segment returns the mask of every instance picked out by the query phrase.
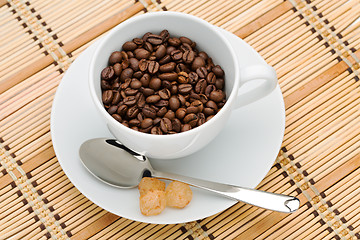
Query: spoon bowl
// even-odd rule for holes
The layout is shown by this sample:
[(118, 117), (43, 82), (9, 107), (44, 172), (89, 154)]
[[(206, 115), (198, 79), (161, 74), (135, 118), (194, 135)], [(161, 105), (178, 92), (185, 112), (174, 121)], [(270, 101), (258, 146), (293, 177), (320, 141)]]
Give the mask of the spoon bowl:
[(86, 169), (101, 181), (112, 186), (120, 188), (133, 188), (137, 186), (143, 177), (153, 177), (161, 179), (174, 180), (186, 183), (192, 186), (207, 190), (235, 200), (270, 210), (288, 213), (296, 211), (300, 205), (300, 201), (295, 197), (252, 189), (236, 186), (197, 179), (172, 173), (161, 172), (153, 169), (147, 157), (133, 151), (114, 139), (97, 138), (85, 141), (81, 146), (79, 150), (80, 159)]

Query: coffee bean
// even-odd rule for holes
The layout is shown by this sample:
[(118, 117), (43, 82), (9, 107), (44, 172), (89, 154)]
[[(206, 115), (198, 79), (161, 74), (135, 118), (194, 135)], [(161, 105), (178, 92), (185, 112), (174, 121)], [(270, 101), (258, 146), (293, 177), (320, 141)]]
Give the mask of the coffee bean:
[(116, 63), (120, 63), (122, 60), (122, 56), (120, 52), (121, 51), (116, 51), (112, 53), (109, 58), (109, 63), (110, 65), (114, 65)]
[(190, 72), (188, 68), (182, 63), (180, 63), (176, 65), (175, 69), (177, 73), (182, 72), (186, 72), (186, 73)]
[(124, 104), (130, 107), (131, 106), (135, 105), (137, 101), (135, 96), (129, 96), (124, 99)]
[(133, 73), (133, 77), (137, 79), (142, 79), (140, 78), (144, 75), (142, 71), (138, 71)]
[(113, 91), (111, 90), (107, 90), (103, 92), (102, 96), (102, 100), (105, 105), (107, 105), (111, 103), (113, 99)]
[(113, 67), (111, 66), (104, 68), (101, 73), (101, 79), (105, 80), (109, 80), (113, 78), (115, 73)]
[(165, 55), (164, 57), (159, 60), (159, 64), (162, 65), (163, 65), (170, 62), (171, 60), (171, 59), (170, 55)]
[(213, 109), (215, 111), (219, 110), (218, 109), (218, 106), (217, 105), (214, 101), (210, 100), (206, 103), (206, 107)]
[(189, 124), (184, 124), (181, 129), (181, 132), (183, 132), (191, 130), (191, 125)]
[(189, 83), (193, 85), (197, 83), (199, 77), (198, 76), (195, 72), (191, 72), (188, 74), (189, 78)]
[(177, 96), (171, 96), (169, 100), (169, 106), (171, 110), (176, 111), (180, 106), (180, 102)]
[(179, 50), (175, 50), (170, 53), (171, 58), (175, 61), (181, 60), (182, 58), (183, 53)]
[(198, 100), (200, 100), (200, 95), (196, 93), (192, 90), (189, 95), (189, 101), (192, 102)]
[(210, 84), (215, 84), (216, 82), (216, 77), (214, 73), (212, 72), (208, 73), (208, 74), (206, 78), (207, 83)]
[(165, 88), (161, 90), (158, 92), (158, 93), (161, 98), (162, 99), (166, 99), (166, 100), (170, 98), (171, 94), (169, 90)]
[(191, 45), (190, 45), (187, 43), (183, 43), (179, 48), (182, 52), (191, 51), (192, 51), (192, 49)]
[(167, 46), (166, 50), (166, 54), (169, 55), (170, 55), (171, 52), (177, 50), (177, 48), (173, 46)]
[(189, 38), (182, 36), (178, 38), (180, 39), (179, 40), (183, 43), (186, 43), (190, 45), (192, 44), (192, 40), (189, 39)]
[(139, 48), (134, 50), (135, 57), (139, 60), (144, 59), (148, 59), (150, 55), (150, 52), (142, 48)]
[(152, 53), (154, 49), (153, 48), (152, 44), (148, 42), (144, 42), (143, 44), (143, 48), (151, 53)]
[(177, 132), (177, 133), (181, 131), (181, 121), (178, 119), (176, 118), (172, 120), (172, 125), (173, 131)]
[(127, 111), (126, 116), (130, 119), (135, 118), (139, 112), (139, 108), (138, 110), (137, 106), (134, 106), (130, 107)]
[(156, 107), (167, 107), (169, 105), (169, 101), (167, 100), (162, 99), (157, 102), (155, 104)]
[(222, 77), (224, 76), (224, 72), (222, 68), (218, 65), (216, 65), (216, 66), (212, 68), (212, 72), (217, 76), (215, 77)]
[(123, 117), (126, 115), (128, 108), (126, 105), (120, 105), (117, 110), (117, 114), (118, 114)]
[(153, 108), (147, 107), (146, 106), (142, 109), (142, 113), (143, 113), (145, 117), (153, 119), (155, 118), (157, 113), (156, 112)]
[(140, 79), (140, 81), (143, 87), (148, 87), (150, 82), (151, 77), (150, 76), (149, 74), (145, 73)]
[(122, 49), (125, 51), (131, 51), (135, 50), (138, 46), (132, 41), (128, 41), (126, 42), (122, 45)]
[(171, 84), (170, 91), (171, 94), (176, 95), (178, 92), (178, 88), (177, 84)]
[(121, 81), (125, 81), (125, 79), (132, 78), (133, 72), (134, 72), (133, 69), (129, 68), (124, 69), (121, 73), (120, 78)]
[(168, 41), (168, 40), (170, 36), (169, 32), (166, 30), (162, 30), (164, 31), (161, 31), (159, 35), (162, 37), (163, 41), (164, 42)]
[(129, 67), (129, 60), (128, 59), (124, 59), (121, 64), (123, 70), (124, 69), (125, 69)]
[(123, 90), (129, 87), (131, 82), (131, 80), (132, 79), (129, 78), (125, 79), (123, 83), (120, 85), (120, 89)]
[(161, 127), (156, 126), (151, 129), (151, 134), (160, 135), (162, 135), (163, 134), (160, 128)]
[(204, 79), (200, 79), (195, 86), (195, 92), (198, 93), (204, 93), (207, 86), (206, 80)]
[(191, 84), (180, 84), (178, 87), (178, 92), (181, 94), (189, 94), (192, 89), (192, 88)]
[(205, 67), (201, 67), (197, 69), (196, 72), (199, 78), (203, 78), (205, 79), (207, 77), (208, 73), (206, 68)]
[(198, 112), (202, 112), (204, 108), (203, 104), (200, 100), (196, 100), (192, 102), (191, 105), (192, 106), (196, 107), (198, 110)]
[(138, 92), (138, 90), (137, 89), (127, 88), (124, 90), (124, 92), (126, 95), (127, 96), (133, 96), (137, 94)]
[(217, 104), (218, 108), (222, 108), (225, 104), (226, 100), (225, 97), (222, 101)]
[(179, 94), (178, 93), (178, 98), (180, 102), (181, 106), (185, 105), (186, 101), (186, 99), (183, 95)]
[(179, 38), (174, 38), (176, 37), (171, 38), (171, 37), (168, 39), (168, 43), (172, 46), (176, 46), (174, 47), (180, 46), (181, 42), (182, 43)]
[(164, 116), (167, 112), (168, 111), (166, 107), (161, 107), (156, 113), (157, 116), (160, 117), (164, 117)]
[(224, 87), (225, 83), (223, 78), (217, 78), (215, 84), (215, 85), (217, 89), (222, 90)]
[(199, 126), (205, 123), (206, 122), (206, 118), (204, 113), (201, 112), (197, 114), (198, 118), (197, 126)]
[(130, 126), (131, 129), (137, 131), (139, 131), (139, 128), (136, 126), (131, 126), (133, 127)]
[(208, 56), (207, 53), (206, 53), (202, 51), (198, 53), (198, 56), (204, 58), (202, 59), (207, 60)]
[(212, 92), (216, 90), (216, 87), (213, 85), (208, 85), (205, 90), (205, 95), (209, 97), (209, 96), (211, 93)]
[(146, 118), (141, 122), (140, 127), (143, 128), (147, 128), (152, 126), (153, 124), (153, 119), (149, 118)]
[(170, 81), (164, 80), (162, 82), (162, 87), (168, 89), (170, 89), (171, 85)]
[(192, 128), (196, 126), (198, 118), (196, 114), (192, 113), (188, 114), (184, 117), (184, 122), (190, 125)]
[(152, 34), (148, 35), (148, 36), (146, 41), (154, 45), (157, 45), (162, 44), (163, 40), (163, 38), (161, 36), (153, 34)]
[(137, 98), (137, 105), (140, 109), (144, 107), (146, 103), (144, 94), (140, 93), (138, 93), (139, 95), (140, 96), (135, 98)]
[(217, 103), (221, 102), (225, 97), (224, 92), (221, 90), (214, 90), (216, 91), (212, 91), (209, 96), (210, 99)]
[(145, 41), (146, 41), (148, 37), (148, 36), (152, 34), (151, 32), (148, 32), (144, 34), (142, 38), (144, 42)]
[(127, 54), (129, 59), (132, 58), (134, 58), (135, 57), (133, 52), (132, 51), (128, 51), (126, 52)]
[(139, 65), (139, 70), (143, 72), (145, 72), (148, 68), (148, 64), (149, 64), (147, 60), (145, 59), (141, 59), (139, 62), (138, 67)]
[(170, 119), (166, 118), (162, 118), (160, 122), (160, 127), (162, 131), (162, 132), (167, 133), (172, 130), (172, 124)]
[(154, 94), (155, 92), (155, 90), (150, 88), (143, 88), (142, 90), (142, 94), (143, 93), (145, 97), (147, 97)]
[(134, 73), (136, 71), (139, 71), (139, 60), (135, 58), (130, 58), (129, 61), (129, 66), (132, 70), (133, 68)]
[(118, 77), (117, 80), (116, 78), (111, 86), (112, 89), (117, 91), (118, 90), (120, 89), (120, 85), (119, 81), (118, 83), (119, 79)]
[(207, 107), (206, 106), (203, 110), (203, 113), (207, 116), (214, 115), (216, 112), (214, 109)]
[(108, 109), (108, 113), (111, 115), (115, 113), (116, 113), (116, 112), (118, 108), (118, 106), (117, 105), (113, 105)]
[(172, 110), (168, 110), (164, 116), (164, 118), (167, 118), (171, 120), (175, 119), (175, 114)]
[(112, 89), (112, 87), (109, 83), (109, 82), (105, 80), (101, 80), (101, 89), (103, 90), (107, 90)]
[[(160, 79), (156, 77), (155, 77), (151, 79), (149, 83), (149, 87), (154, 90), (156, 91), (160, 89), (161, 85), (162, 84)], [(160, 78), (160, 75), (159, 76)]]
[(184, 118), (186, 114), (186, 109), (184, 108), (178, 108), (175, 113), (176, 118), (180, 119), (180, 120)]
[(129, 127), (128, 122), (129, 121), (124, 120), (121, 122), (124, 126)]
[(167, 63), (163, 65), (161, 65), (159, 69), (160, 69), (161, 72), (171, 72), (175, 69), (176, 63), (174, 62), (170, 62), (168, 63)]
[(138, 88), (142, 87), (142, 84), (140, 80), (139, 82), (139, 80), (135, 78), (131, 80), (130, 87), (134, 89), (140, 89)]
[(146, 98), (146, 100), (147, 103), (155, 103), (159, 101), (160, 100), (160, 96), (158, 95), (152, 95)]
[(159, 59), (163, 58), (166, 54), (166, 47), (164, 45), (160, 45), (156, 51), (155, 53), (155, 57), (158, 59)]
[(119, 122), (123, 121), (122, 120), (122, 117), (118, 114), (112, 114), (112, 117)]
[(126, 52), (124, 51), (119, 52), (121, 53), (123, 61), (126, 60), (130, 59), (129, 58)]
[(136, 45), (141, 47), (142, 46), (144, 41), (143, 40), (142, 38), (134, 38), (133, 41)]
[(140, 126), (140, 122), (141, 123), (138, 119), (131, 119), (131, 121), (130, 119), (128, 123), (130, 127), (132, 127), (136, 126), (136, 127)]
[(121, 76), (120, 75), (122, 71), (122, 65), (120, 63), (116, 63), (113, 67), (115, 75), (117, 76)]
[(192, 65), (192, 70), (194, 70), (194, 72), (197, 68), (201, 67), (204, 67), (205, 66), (205, 62), (203, 58), (199, 57), (195, 57), (194, 62), (193, 60), (191, 67)]
[(162, 80), (174, 81), (177, 80), (178, 76), (178, 74), (173, 72), (168, 72), (170, 73), (163, 73), (158, 75), (158, 77)]
[(178, 75), (178, 79), (177, 81), (181, 84), (188, 83), (189, 81), (188, 74), (185, 72), (179, 72)]
[(199, 112), (199, 109), (197, 107), (193, 106), (190, 105), (187, 109), (186, 107), (186, 114), (195, 113), (195, 114)]
[(119, 92), (117, 90), (114, 94), (113, 92), (113, 98), (111, 104), (112, 105), (116, 105), (120, 102), (121, 98), (121, 96)]
[(184, 52), (182, 58), (185, 63), (190, 64), (194, 61), (195, 56), (195, 52), (191, 50), (188, 50)]
[(124, 90), (122, 90), (121, 89), (120, 94), (123, 100), (124, 99), (128, 96), (126, 95)]
[(155, 61), (150, 61), (148, 65), (148, 72), (151, 74), (156, 74), (154, 73), (158, 72), (159, 68), (159, 63)]

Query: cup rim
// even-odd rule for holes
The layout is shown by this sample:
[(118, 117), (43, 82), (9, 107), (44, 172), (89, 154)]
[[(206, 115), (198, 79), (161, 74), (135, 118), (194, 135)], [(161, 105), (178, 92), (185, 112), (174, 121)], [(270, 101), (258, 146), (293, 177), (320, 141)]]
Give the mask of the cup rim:
[[(166, 138), (170, 140), (182, 136), (195, 135), (211, 125), (211, 123), (222, 117), (225, 113), (225, 111), (232, 111), (232, 103), (236, 98), (240, 83), (239, 78), (239, 65), (237, 57), (235, 56), (233, 48), (228, 40), (218, 31), (216, 31), (215, 26), (200, 18), (189, 14), (171, 11), (163, 11), (161, 12), (153, 12), (140, 15), (128, 19), (111, 29), (107, 35), (102, 38), (98, 44), (90, 61), (90, 70), (88, 78), (91, 97), (95, 105), (107, 121), (129, 134), (143, 138), (162, 139)], [(185, 18), (189, 18), (205, 26), (210, 31), (217, 35), (221, 39), (223, 43), (230, 51), (234, 68), (234, 83), (230, 93), (225, 104), (220, 111), (215, 114), (213, 118), (201, 125), (188, 131), (172, 134), (158, 135), (137, 131), (125, 126), (113, 118), (105, 109), (101, 102), (98, 98), (96, 93), (94, 84), (95, 84), (94, 74), (95, 68), (93, 67), (103, 47), (106, 43), (116, 32), (120, 31), (128, 25), (137, 22), (144, 21), (148, 18), (151, 18), (155, 16), (172, 16)]]

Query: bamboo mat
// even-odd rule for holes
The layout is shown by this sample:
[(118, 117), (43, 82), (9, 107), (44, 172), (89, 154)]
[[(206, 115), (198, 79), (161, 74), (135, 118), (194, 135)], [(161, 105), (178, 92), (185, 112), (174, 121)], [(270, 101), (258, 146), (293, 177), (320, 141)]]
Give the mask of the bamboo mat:
[[(360, 90), (359, 86), (360, 42), (360, 2), (355, 0), (266, 0), (203, 0), (199, 1), (181, 0), (147, 0), (133, 1), (103, 0), (77, 1), (63, 0), (18, 0), (10, 1), (0, 0), (0, 210), (0, 239), (215, 239), (360, 239)], [(258, 189), (297, 196), (301, 201), (301, 207), (297, 212), (289, 215), (265, 210), (239, 203), (216, 215), (190, 223), (170, 225), (157, 225), (135, 222), (112, 214), (98, 207), (82, 195), (71, 183), (62, 170), (53, 151), (50, 133), (50, 112), (55, 91), (64, 73), (81, 52), (110, 29), (130, 17), (148, 12), (168, 10), (184, 12), (200, 17), (241, 37), (257, 50), (277, 72), (286, 107), (286, 126), (283, 144), (276, 160), (263, 181), (258, 185)]]

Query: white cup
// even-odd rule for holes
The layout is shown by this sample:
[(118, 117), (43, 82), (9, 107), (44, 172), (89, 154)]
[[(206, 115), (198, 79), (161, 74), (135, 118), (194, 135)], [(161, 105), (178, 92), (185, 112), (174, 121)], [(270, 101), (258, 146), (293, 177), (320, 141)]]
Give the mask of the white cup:
[[(203, 20), (194, 16), (177, 12), (157, 12), (149, 13), (134, 17), (120, 24), (110, 31), (99, 43), (91, 60), (89, 76), (90, 93), (98, 112), (102, 116), (110, 131), (119, 141), (134, 151), (144, 154), (150, 158), (171, 159), (187, 156), (201, 149), (217, 136), (226, 123), (232, 111), (255, 101), (269, 94), (277, 86), (277, 78), (274, 69), (267, 64), (249, 66), (243, 69), (239, 64), (238, 59), (246, 56), (236, 56), (235, 51), (228, 41), (214, 26)], [(227, 101), (221, 110), (211, 119), (202, 125), (188, 131), (170, 135), (154, 135), (133, 130), (116, 121), (105, 109), (102, 102), (102, 94), (100, 84), (101, 71), (107, 66), (108, 59), (112, 52), (120, 50), (123, 43), (137, 37), (140, 37), (147, 32), (158, 34), (164, 29), (168, 30), (171, 36), (185, 36), (196, 42), (199, 50), (204, 51), (212, 58), (214, 63), (221, 66), (225, 73), (225, 89)], [(263, 80), (261, 85), (243, 94), (238, 94), (239, 88), (246, 82), (259, 79)]]

